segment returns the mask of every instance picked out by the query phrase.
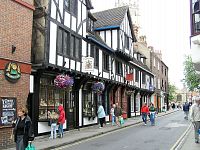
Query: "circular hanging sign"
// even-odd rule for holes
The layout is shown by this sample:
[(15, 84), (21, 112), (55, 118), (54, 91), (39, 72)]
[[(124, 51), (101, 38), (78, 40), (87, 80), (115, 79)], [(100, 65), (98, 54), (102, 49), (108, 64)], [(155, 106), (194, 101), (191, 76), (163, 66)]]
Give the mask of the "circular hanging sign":
[(20, 66), (16, 63), (14, 62), (10, 62), (6, 65), (5, 70), (5, 78), (10, 82), (14, 83), (18, 81), (19, 78), (20, 80), (21, 74)]

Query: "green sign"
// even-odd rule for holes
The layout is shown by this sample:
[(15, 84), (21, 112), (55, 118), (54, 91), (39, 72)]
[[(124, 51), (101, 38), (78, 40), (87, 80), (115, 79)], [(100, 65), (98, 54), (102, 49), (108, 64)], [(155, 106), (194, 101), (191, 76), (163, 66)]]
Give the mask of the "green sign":
[(7, 80), (13, 83), (17, 82), (18, 80), (21, 76), (21, 72), (20, 67), (17, 63), (13, 62), (10, 62), (6, 65), (5, 70), (5, 76)]

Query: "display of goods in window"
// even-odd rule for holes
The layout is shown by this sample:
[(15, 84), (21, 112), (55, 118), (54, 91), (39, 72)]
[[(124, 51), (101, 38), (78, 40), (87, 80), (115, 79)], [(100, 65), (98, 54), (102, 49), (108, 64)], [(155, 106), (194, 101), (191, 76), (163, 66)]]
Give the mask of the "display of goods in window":
[(95, 93), (102, 94), (103, 90), (104, 92), (105, 86), (103, 82), (96, 82), (94, 83), (92, 88)]
[(62, 75), (57, 75), (55, 79), (54, 80), (54, 85), (59, 88), (64, 89), (69, 88), (73, 86), (74, 82), (73, 78), (67, 75), (61, 74)]

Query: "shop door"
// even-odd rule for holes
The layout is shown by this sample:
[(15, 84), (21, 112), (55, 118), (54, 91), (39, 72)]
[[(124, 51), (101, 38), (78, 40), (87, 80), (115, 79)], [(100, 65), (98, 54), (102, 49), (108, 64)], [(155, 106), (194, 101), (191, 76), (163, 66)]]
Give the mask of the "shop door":
[(131, 96), (127, 96), (127, 117), (130, 118), (131, 118)]
[(69, 94), (69, 98), (67, 100), (67, 126), (69, 130), (74, 129), (75, 127), (76, 121), (76, 117), (75, 119), (76, 115), (75, 116), (76, 112), (75, 101), (75, 96), (73, 92), (70, 91)]

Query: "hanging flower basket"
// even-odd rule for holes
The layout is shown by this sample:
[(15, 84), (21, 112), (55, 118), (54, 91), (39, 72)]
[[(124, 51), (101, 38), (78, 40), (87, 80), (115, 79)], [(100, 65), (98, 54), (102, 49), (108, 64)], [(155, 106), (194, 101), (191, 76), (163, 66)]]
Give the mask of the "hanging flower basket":
[(102, 94), (103, 90), (104, 92), (105, 86), (103, 82), (95, 82), (92, 87), (92, 88), (95, 93)]
[(73, 78), (72, 78), (67, 75), (61, 74), (62, 75), (57, 75), (55, 79), (54, 80), (54, 85), (59, 88), (64, 89), (69, 88), (73, 86), (74, 82)]

